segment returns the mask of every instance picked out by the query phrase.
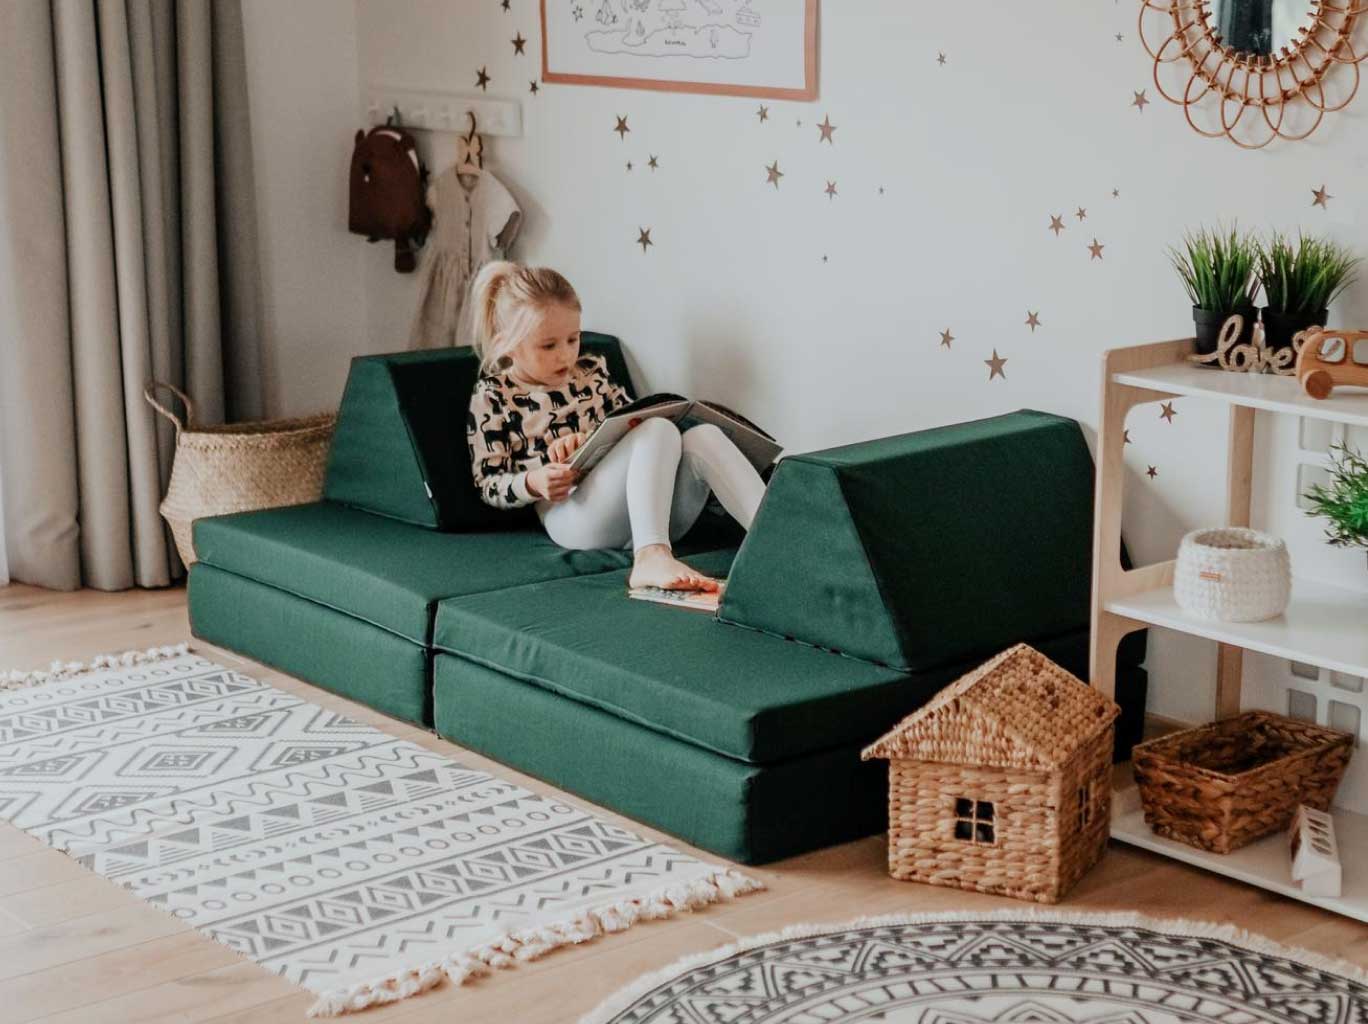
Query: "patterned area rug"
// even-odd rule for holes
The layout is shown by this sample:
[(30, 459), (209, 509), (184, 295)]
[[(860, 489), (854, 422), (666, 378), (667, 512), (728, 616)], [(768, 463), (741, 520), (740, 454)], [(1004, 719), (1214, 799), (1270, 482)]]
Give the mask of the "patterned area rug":
[(329, 1015), (395, 1001), (449, 979), (456, 983), (562, 946), (761, 888), (758, 882), (632, 833), (573, 806), (539, 796), (207, 660), (180, 646), (0, 678), (0, 816), (241, 954), (320, 995), (310, 1015)]
[(870, 918), (842, 925), (801, 926), (688, 959), (641, 980), (582, 1019), (581, 1024), (1025, 1024), (1358, 1024), (1368, 1021), (1368, 975), (1357, 968), (1222, 927), (1121, 915), (1063, 915), (1032, 912)]

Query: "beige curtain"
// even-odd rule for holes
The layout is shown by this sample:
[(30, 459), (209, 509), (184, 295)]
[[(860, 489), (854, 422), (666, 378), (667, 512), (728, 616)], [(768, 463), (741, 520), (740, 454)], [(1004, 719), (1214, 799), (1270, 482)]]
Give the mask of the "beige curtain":
[(63, 590), (86, 586), (107, 590), (167, 585), (185, 574), (157, 508), (169, 477), (174, 440), (171, 428), (144, 403), (142, 389), (149, 378), (172, 382), (190, 394), (202, 422), (260, 418), (259, 285), (240, 0), (0, 0), (0, 503), (9, 572), (14, 580)]

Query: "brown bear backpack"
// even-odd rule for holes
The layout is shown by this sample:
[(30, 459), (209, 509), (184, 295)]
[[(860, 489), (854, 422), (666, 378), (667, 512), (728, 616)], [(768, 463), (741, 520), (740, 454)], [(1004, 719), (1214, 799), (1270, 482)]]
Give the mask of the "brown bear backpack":
[(414, 139), (401, 126), (385, 124), (366, 131), (357, 130), (350, 170), (349, 199), (349, 232), (366, 236), (371, 243), (385, 238), (395, 240), (395, 270), (402, 273), (412, 272), (416, 266), (415, 252), (422, 246), (431, 225), (432, 215), (425, 202), (427, 170), (418, 156)]

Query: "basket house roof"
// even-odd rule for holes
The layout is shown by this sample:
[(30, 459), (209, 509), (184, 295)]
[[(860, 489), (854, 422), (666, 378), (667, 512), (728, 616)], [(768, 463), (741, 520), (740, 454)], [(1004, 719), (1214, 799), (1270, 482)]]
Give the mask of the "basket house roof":
[(862, 758), (910, 759), (962, 765), (1049, 771), (1062, 767), (1074, 753), (1108, 727), (1120, 711), (1114, 703), (1039, 652), (1023, 643), (1003, 652), (949, 686), (863, 751)]

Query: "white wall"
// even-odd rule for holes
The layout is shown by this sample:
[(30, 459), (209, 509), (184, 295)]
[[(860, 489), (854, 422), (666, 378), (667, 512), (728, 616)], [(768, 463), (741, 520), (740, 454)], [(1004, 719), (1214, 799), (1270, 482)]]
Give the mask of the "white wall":
[(360, 241), (346, 231), (347, 181), (353, 131), (360, 126), (355, 8), (339, 0), (242, 0), (262, 266), (263, 310), (263, 361), (267, 380), (266, 409), (271, 416), (303, 415), (336, 407), (351, 357), (368, 350)]
[[(534, 97), (527, 84), (539, 75), (540, 31), (535, 0), (513, 0), (507, 14), (495, 3), (357, 1), (354, 8), (313, 2), (310, 26), (359, 40), (357, 82), (473, 93), (477, 69), (489, 68), (490, 95), (522, 101), (524, 135), (488, 139), (488, 167), (517, 195), (527, 214), (515, 257), (561, 268), (582, 294), (586, 327), (621, 335), (643, 386), (703, 394), (743, 409), (797, 451), (1033, 406), (1097, 424), (1100, 353), (1104, 348), (1190, 334), (1189, 306), (1164, 253), (1188, 226), (1238, 218), (1243, 225), (1319, 231), (1365, 249), (1368, 192), (1363, 185), (1368, 98), (1327, 120), (1312, 140), (1252, 153), (1197, 136), (1154, 90), (1150, 63), (1135, 36), (1136, 3), (909, 4), (902, 0), (827, 0), (820, 25), (820, 99), (813, 103), (770, 101), (762, 124), (756, 100), (548, 84)], [(276, 329), (278, 368), (287, 375), (324, 363), (336, 395), (344, 354), (402, 348), (416, 293), (414, 279), (394, 274), (387, 249), (341, 235), (346, 202), (331, 195), (307, 212), (290, 208), (319, 266), (294, 266), (292, 329)], [(1172, 424), (1144, 406), (1131, 421), (1127, 535), (1141, 562), (1170, 557), (1184, 530), (1217, 521), (1223, 489), (1224, 414), (1181, 400)], [(317, 145), (282, 144), (268, 180), (280, 200), (306, 181), (341, 186), (345, 170), (346, 98), (324, 87), (291, 97), (296, 111), (278, 114), (277, 134), (306, 121), (320, 128)], [(1285, 470), (1263, 467), (1258, 478), (1260, 521), (1292, 537), (1296, 559), (1316, 572), (1368, 586), (1361, 559), (1320, 546), (1316, 525), (1296, 518)], [(1154, 642), (1155, 711), (1195, 720), (1208, 715), (1210, 645), (1165, 638)], [(1368, 315), (1368, 280), (1335, 310), (1334, 322), (1360, 325)], [(322, 67), (282, 69), (276, 61), (297, 46), (272, 32), (273, 55), (258, 57), (277, 74), (308, 78)], [(336, 305), (337, 281), (353, 282), (359, 259), (366, 298)], [(325, 66), (337, 89), (353, 89), (335, 53)], [(1285, 444), (1289, 427), (1268, 424), (1259, 435), (1268, 446)], [(987, 380), (992, 350), (1007, 358), (1005, 379)], [(428, 149), (437, 171), (450, 159), (448, 139)], [(777, 159), (784, 176), (778, 190), (766, 183), (765, 167)], [(655, 244), (646, 254), (635, 244), (640, 227), (650, 227)], [(823, 117), (835, 124), (834, 145), (818, 142)], [(1324, 209), (1310, 205), (1322, 183), (1334, 197)], [(1038, 310), (1043, 326), (1033, 334), (1024, 326), (1027, 310)], [(1058, 237), (1046, 229), (1055, 213), (1068, 225)], [(616, 116), (627, 116), (631, 134), (614, 135)], [(529, 41), (521, 57), (509, 42), (519, 32)], [(1085, 247), (1096, 237), (1105, 247), (1100, 262)], [(281, 393), (302, 393), (302, 385), (286, 378)], [(946, 327), (956, 339), (948, 351), (938, 343)], [(1138, 110), (1131, 100), (1143, 88), (1150, 104)], [(365, 338), (352, 320), (365, 305)], [(261, 28), (268, 5), (252, 4)]]

